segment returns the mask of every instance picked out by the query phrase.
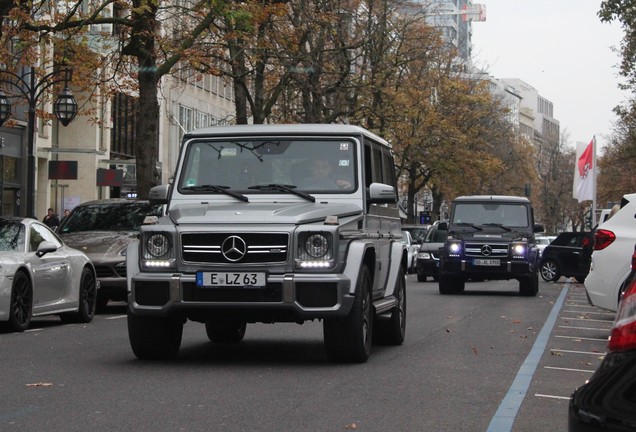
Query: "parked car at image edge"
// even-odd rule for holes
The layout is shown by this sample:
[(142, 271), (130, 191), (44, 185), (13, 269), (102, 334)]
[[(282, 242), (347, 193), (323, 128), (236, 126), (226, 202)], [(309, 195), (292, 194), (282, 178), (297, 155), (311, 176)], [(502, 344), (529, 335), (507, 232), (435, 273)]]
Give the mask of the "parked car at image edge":
[(590, 271), (584, 282), (587, 295), (591, 305), (616, 312), (621, 292), (625, 289), (625, 282), (630, 272), (630, 259), (636, 239), (636, 193), (626, 195), (622, 198), (619, 210), (605, 222), (598, 226), (595, 232)]
[(590, 259), (593, 241), (591, 232), (563, 232), (558, 235), (544, 250), (541, 255), (540, 270), (541, 277), (548, 282), (552, 282), (556, 281), (561, 277), (573, 277), (582, 284), (589, 271)]
[(128, 244), (137, 239), (140, 226), (146, 221), (154, 222), (153, 217), (160, 217), (162, 212), (162, 205), (152, 205), (146, 200), (135, 200), (120, 198), (109, 199), (89, 201), (76, 206), (70, 214), (61, 223), (56, 232), (68, 245), (84, 252), (94, 264), (100, 287), (97, 297), (97, 311), (103, 311), (109, 300), (116, 301), (125, 301), (127, 296), (126, 269), (126, 249)]
[(541, 256), (544, 250), (555, 238), (556, 240), (556, 236), (546, 236), (540, 235), (542, 236), (535, 236), (535, 241), (537, 246), (539, 250), (539, 255)]
[(432, 277), (434, 281), (438, 281), (439, 277), (440, 247), (442, 248), (448, 235), (448, 231), (439, 227), (440, 222), (436, 221), (429, 229), (423, 241), (420, 246), (417, 256), (416, 264), (417, 278), (418, 282), (426, 282), (428, 277)]
[(636, 271), (636, 249), (631, 258), (631, 271), (628, 285), (620, 302), (611, 333), (606, 354), (591, 379), (572, 394), (569, 407), (568, 426), (569, 432), (623, 432), (636, 430), (636, 399), (635, 395), (636, 383), (636, 281), (633, 276)]
[(402, 234), (402, 239), (401, 241), (405, 246), (407, 250), (407, 273), (413, 273), (415, 266), (415, 260), (417, 253), (418, 245), (414, 241), (409, 231), (404, 231), (403, 229)]
[(412, 238), (414, 243), (419, 245), (423, 240), (427, 232), (431, 225), (425, 224), (402, 224), (402, 230), (410, 232)]
[(85, 254), (64, 244), (55, 233), (42, 223), (33, 219), (16, 217), (4, 218), (0, 219), (0, 325), (10, 331), (21, 332), (28, 328), (32, 317), (58, 314), (63, 322), (77, 322), (86, 323), (92, 321), (95, 311), (97, 286), (94, 267)]

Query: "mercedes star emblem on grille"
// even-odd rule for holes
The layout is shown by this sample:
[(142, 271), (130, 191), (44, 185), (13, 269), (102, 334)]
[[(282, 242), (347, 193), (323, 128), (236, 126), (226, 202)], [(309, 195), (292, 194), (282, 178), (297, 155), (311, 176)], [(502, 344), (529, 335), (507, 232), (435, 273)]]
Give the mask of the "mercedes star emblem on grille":
[(488, 256), (492, 254), (492, 247), (489, 245), (484, 245), (483, 247), (482, 245), (481, 251), (483, 255)]
[(233, 235), (226, 238), (223, 242), (221, 246), (222, 254), (228, 261), (235, 262), (239, 261), (246, 255), (247, 251), (247, 246), (245, 242), (241, 237)]

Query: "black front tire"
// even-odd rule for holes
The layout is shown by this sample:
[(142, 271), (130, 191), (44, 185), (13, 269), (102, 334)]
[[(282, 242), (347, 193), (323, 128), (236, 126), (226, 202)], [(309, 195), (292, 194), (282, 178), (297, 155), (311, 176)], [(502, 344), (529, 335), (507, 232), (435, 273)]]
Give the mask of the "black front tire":
[(96, 300), (96, 312), (101, 313), (102, 313), (106, 312), (109, 299), (107, 296), (98, 292)]
[(393, 308), (389, 319), (386, 323), (386, 342), (391, 345), (400, 345), (404, 342), (406, 327), (406, 280), (402, 270), (400, 269), (396, 282), (394, 293), (398, 304)]
[(460, 277), (448, 276), (444, 274), (440, 274), (438, 284), (439, 282), (439, 293), (443, 295), (452, 294), (458, 294), (463, 292), (465, 288), (465, 281)]
[(372, 345), (374, 314), (371, 298), (371, 273), (365, 264), (361, 270), (357, 285), (354, 303), (350, 312), (346, 317), (325, 319), (323, 324), (324, 342), (326, 353), (329, 360), (333, 362), (361, 363), (366, 361), (370, 355)]
[(150, 317), (133, 315), (129, 309), (127, 317), (129, 340), (133, 352), (137, 358), (144, 360), (163, 360), (172, 359), (177, 356), (181, 343), (183, 331), (183, 322), (172, 318)]
[(227, 322), (219, 321), (209, 321), (205, 323), (206, 333), (210, 341), (217, 343), (228, 344), (233, 344), (242, 341), (245, 335), (246, 329), (246, 322), (242, 321), (231, 321)]
[(78, 312), (66, 313), (59, 315), (63, 323), (86, 323), (91, 322), (95, 314), (97, 300), (97, 292), (95, 275), (93, 273), (89, 268), (84, 268), (80, 279), (79, 294), (78, 292), (79, 301)]
[(22, 332), (28, 328), (31, 322), (33, 307), (33, 291), (31, 282), (29, 276), (23, 271), (18, 271), (15, 275), (13, 281), (10, 300), (9, 317), (7, 325), (9, 330), (15, 332)]
[(538, 292), (538, 275), (534, 272), (529, 278), (521, 279), (519, 281), (519, 291), (521, 296), (531, 297), (532, 296), (536, 296)]

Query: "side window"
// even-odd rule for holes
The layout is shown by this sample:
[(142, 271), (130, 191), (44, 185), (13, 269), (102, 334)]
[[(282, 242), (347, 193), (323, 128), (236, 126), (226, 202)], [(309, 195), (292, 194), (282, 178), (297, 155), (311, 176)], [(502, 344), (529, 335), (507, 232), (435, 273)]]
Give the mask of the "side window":
[(37, 251), (37, 249), (42, 241), (48, 241), (54, 243), (57, 247), (61, 247), (62, 245), (56, 236), (49, 230), (44, 226), (39, 224), (32, 224), (30, 231), (30, 238), (29, 242), (30, 246), (30, 251), (33, 252)]
[(373, 172), (372, 155), (371, 146), (369, 142), (365, 140), (364, 147), (364, 161), (365, 183), (365, 187), (369, 187), (373, 181)]
[(381, 149), (377, 145), (373, 145), (372, 149), (373, 167), (374, 168), (373, 173), (373, 182), (378, 182), (383, 183), (382, 176), (382, 158)]
[(391, 186), (395, 186), (395, 169), (393, 159), (391, 153), (389, 149), (383, 149), (383, 171), (382, 182)]

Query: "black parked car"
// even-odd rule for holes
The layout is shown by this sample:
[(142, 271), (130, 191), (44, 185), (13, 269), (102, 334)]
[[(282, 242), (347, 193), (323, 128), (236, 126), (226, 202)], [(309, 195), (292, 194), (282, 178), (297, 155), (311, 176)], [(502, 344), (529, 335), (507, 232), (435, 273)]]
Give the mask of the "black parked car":
[(582, 284), (589, 271), (590, 265), (590, 259), (593, 245), (592, 232), (565, 232), (558, 235), (544, 250), (541, 257), (540, 266), (540, 274), (545, 281), (557, 281), (561, 276), (568, 277), (573, 277)]
[[(569, 409), (568, 428), (569, 432), (620, 432), (636, 430), (636, 281), (632, 278), (624, 293), (620, 302), (608, 346), (608, 351), (599, 367), (590, 380), (574, 392), (570, 401)], [(632, 258), (632, 276), (636, 268), (636, 251)]]
[(427, 277), (431, 277), (436, 281), (438, 280), (440, 252), (439, 249), (443, 247), (448, 234), (447, 229), (440, 229), (439, 222), (435, 222), (429, 229), (420, 246), (417, 255), (416, 265), (417, 277), (418, 282), (425, 282)]

